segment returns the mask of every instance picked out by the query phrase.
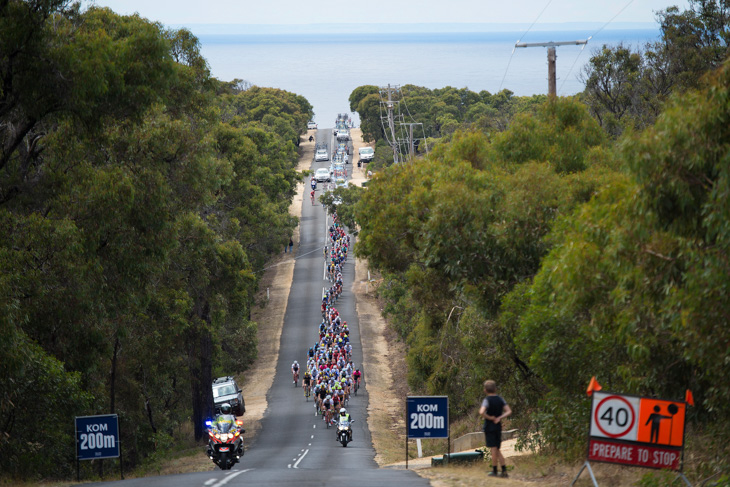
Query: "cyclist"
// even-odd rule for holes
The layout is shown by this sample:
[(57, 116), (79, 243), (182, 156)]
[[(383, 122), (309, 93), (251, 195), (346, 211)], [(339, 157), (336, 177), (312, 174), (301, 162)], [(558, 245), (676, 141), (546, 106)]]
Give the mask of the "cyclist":
[(323, 382), (319, 384), (318, 396), (319, 395), (317, 403), (318, 403), (318, 409), (323, 412), (323, 403), (327, 396), (327, 390), (326, 386)]
[(304, 372), (303, 381), (303, 386), (306, 398), (307, 397), (309, 397), (311, 392), (311, 381), (312, 377), (310, 372), (311, 371), (307, 370)]
[(310, 196), (311, 200), (313, 206), (315, 202), (315, 192), (313, 189), (310, 193)]
[(321, 388), (321, 384), (318, 382), (314, 384), (313, 390), (314, 394), (315, 410), (316, 408), (315, 417), (321, 410), (321, 405), (320, 403), (321, 401), (319, 396)]
[(328, 427), (331, 423), (333, 410), (333, 402), (332, 397), (328, 394), (322, 402), (322, 409), (324, 412), (324, 419)]
[(292, 365), (291, 367), (293, 379), (293, 384), (294, 382), (295, 388), (298, 384), (299, 374), (299, 365), (297, 361), (295, 360)]
[(354, 386), (355, 393), (360, 387), (361, 375), (362, 375), (358, 367), (353, 374), (353, 376), (355, 387)]

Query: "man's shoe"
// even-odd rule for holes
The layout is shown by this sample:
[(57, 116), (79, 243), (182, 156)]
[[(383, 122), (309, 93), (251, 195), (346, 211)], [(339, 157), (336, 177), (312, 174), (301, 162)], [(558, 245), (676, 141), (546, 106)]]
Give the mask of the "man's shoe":
[(488, 477), (496, 477), (499, 475), (496, 472), (492, 471), (487, 474)]
[(507, 478), (508, 476), (508, 475), (507, 471), (502, 471), (500, 475), (500, 477)]

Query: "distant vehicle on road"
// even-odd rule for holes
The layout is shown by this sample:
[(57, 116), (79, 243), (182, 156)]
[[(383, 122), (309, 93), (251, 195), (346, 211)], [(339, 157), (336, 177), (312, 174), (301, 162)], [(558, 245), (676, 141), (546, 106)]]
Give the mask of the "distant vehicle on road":
[(307, 125), (308, 130), (317, 129), (317, 124), (313, 121), (309, 121)]
[(337, 131), (336, 135), (336, 139), (339, 141), (347, 141), (350, 139), (350, 135), (348, 130), (344, 129), (341, 129)]
[(329, 159), (329, 154), (327, 149), (318, 149), (315, 154), (315, 161), (328, 161)]
[(327, 182), (331, 180), (330, 173), (330, 171), (326, 168), (320, 168), (315, 171), (315, 175), (314, 176), (317, 182)]

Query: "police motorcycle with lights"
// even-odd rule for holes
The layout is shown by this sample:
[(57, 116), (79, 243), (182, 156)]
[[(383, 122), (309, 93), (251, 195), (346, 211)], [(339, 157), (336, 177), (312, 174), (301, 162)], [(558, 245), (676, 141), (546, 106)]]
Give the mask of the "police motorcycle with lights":
[(246, 431), (242, 428), (243, 422), (231, 414), (231, 408), (230, 404), (226, 403), (220, 406), (221, 414), (217, 416), (214, 421), (206, 421), (206, 425), (208, 429), (209, 439), (207, 454), (212, 461), (222, 470), (227, 470), (237, 463), (244, 454), (244, 442), (242, 434)]
[(347, 447), (347, 444), (352, 441), (352, 430), (351, 426), (354, 421), (351, 417), (347, 412), (345, 408), (341, 408), (338, 415), (337, 420), (337, 440), (341, 443), (343, 447)]

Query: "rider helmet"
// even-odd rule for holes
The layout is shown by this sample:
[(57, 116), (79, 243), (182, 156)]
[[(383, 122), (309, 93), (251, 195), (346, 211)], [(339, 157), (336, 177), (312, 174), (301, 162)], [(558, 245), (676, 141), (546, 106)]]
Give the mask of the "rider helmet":
[(347, 414), (347, 412), (345, 408), (341, 408), (340, 411), (340, 415), (343, 416)]
[(229, 403), (225, 403), (221, 405), (220, 410), (222, 414), (230, 414), (231, 412), (231, 406)]

